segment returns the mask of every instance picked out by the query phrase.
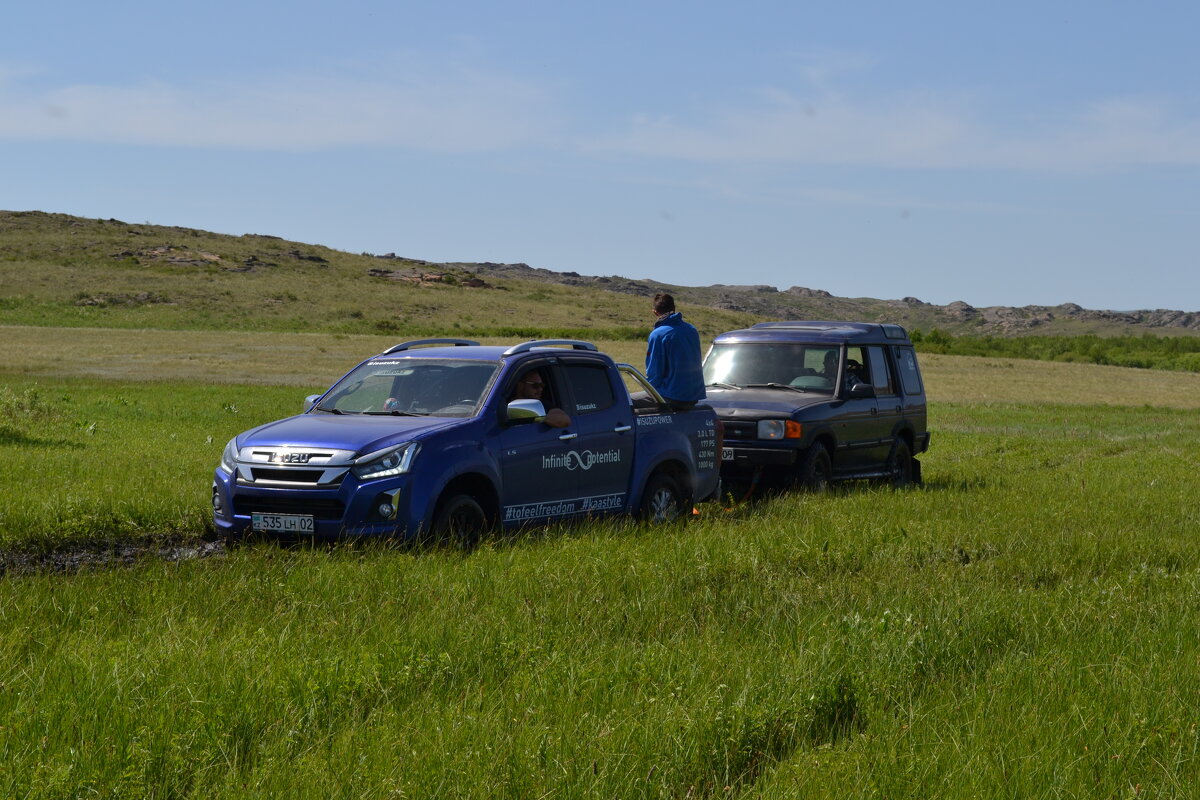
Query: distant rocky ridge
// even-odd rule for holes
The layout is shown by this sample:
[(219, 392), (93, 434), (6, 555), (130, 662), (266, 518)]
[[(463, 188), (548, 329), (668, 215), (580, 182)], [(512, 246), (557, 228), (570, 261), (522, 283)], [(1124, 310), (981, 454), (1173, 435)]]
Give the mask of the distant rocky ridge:
[(1161, 309), (1130, 311), (1089, 310), (1071, 302), (1056, 306), (991, 307), (977, 308), (960, 301), (943, 306), (926, 303), (915, 297), (892, 300), (835, 297), (827, 291), (796, 286), (783, 290), (767, 285), (714, 285), (702, 287), (677, 286), (647, 279), (632, 279), (619, 276), (588, 276), (573, 272), (557, 272), (522, 264), (483, 263), (441, 263), (443, 268), (469, 272), (481, 278), (524, 280), (594, 288), (626, 294), (650, 296), (659, 291), (670, 292), (681, 302), (755, 314), (778, 319), (852, 319), (896, 322), (912, 329), (941, 329), (960, 334), (992, 335), (1110, 333), (1117, 329), (1160, 334), (1200, 332), (1200, 313)]

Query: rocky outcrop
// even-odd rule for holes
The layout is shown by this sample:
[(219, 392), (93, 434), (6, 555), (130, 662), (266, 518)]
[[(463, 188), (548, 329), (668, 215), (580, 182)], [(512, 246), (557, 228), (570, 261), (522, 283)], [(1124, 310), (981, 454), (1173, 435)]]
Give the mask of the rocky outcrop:
[(484, 262), (440, 265), (492, 278), (511, 278), (575, 286), (589, 286), (619, 293), (650, 296), (659, 291), (670, 291), (682, 302), (779, 319), (855, 319), (896, 322), (911, 328), (928, 330), (938, 327), (954, 332), (988, 335), (1010, 335), (1090, 331), (1097, 326), (1115, 333), (1122, 327), (1154, 333), (1173, 329), (1200, 330), (1200, 313), (1164, 310), (1120, 311), (1088, 310), (1072, 302), (1057, 306), (989, 307), (977, 308), (961, 300), (943, 306), (931, 304), (910, 295), (899, 300), (837, 297), (826, 291), (796, 285), (782, 291), (771, 285), (739, 285), (717, 284), (695, 287), (672, 285), (646, 279), (631, 279), (618, 276), (592, 276), (534, 268), (525, 263), (501, 264)]

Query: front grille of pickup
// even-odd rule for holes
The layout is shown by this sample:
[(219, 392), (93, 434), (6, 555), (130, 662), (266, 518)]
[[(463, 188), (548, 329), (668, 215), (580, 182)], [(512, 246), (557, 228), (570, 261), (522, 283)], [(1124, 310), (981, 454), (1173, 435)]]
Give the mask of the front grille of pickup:
[(255, 482), (262, 481), (312, 484), (319, 482), (325, 470), (287, 469), (260, 468), (256, 467), (251, 469)]
[(726, 441), (731, 440), (755, 440), (757, 437), (757, 423), (746, 421), (736, 421), (724, 420), (724, 438)]
[(344, 512), (344, 504), (341, 500), (328, 499), (279, 498), (267, 497), (235, 497), (234, 502), (234, 514), (241, 516), (248, 516), (254, 513), (276, 513), (310, 515), (317, 519), (338, 521), (342, 519)]

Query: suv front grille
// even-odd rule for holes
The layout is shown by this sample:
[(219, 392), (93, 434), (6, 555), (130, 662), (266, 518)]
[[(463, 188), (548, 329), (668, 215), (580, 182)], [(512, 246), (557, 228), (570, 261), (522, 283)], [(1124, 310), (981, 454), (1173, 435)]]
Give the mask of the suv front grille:
[(724, 438), (726, 441), (733, 440), (757, 440), (757, 423), (749, 421), (739, 421), (723, 420), (724, 428)]

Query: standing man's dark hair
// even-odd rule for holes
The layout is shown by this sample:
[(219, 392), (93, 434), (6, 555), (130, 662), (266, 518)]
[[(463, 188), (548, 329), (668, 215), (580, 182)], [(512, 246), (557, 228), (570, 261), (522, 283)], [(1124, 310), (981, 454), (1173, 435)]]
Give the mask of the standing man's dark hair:
[(667, 293), (659, 293), (654, 296), (652, 308), (657, 319), (649, 337), (646, 361), (646, 375), (650, 382), (675, 410), (689, 409), (706, 397), (703, 378), (699, 336), (695, 327), (684, 321), (681, 314), (676, 311), (674, 297)]

